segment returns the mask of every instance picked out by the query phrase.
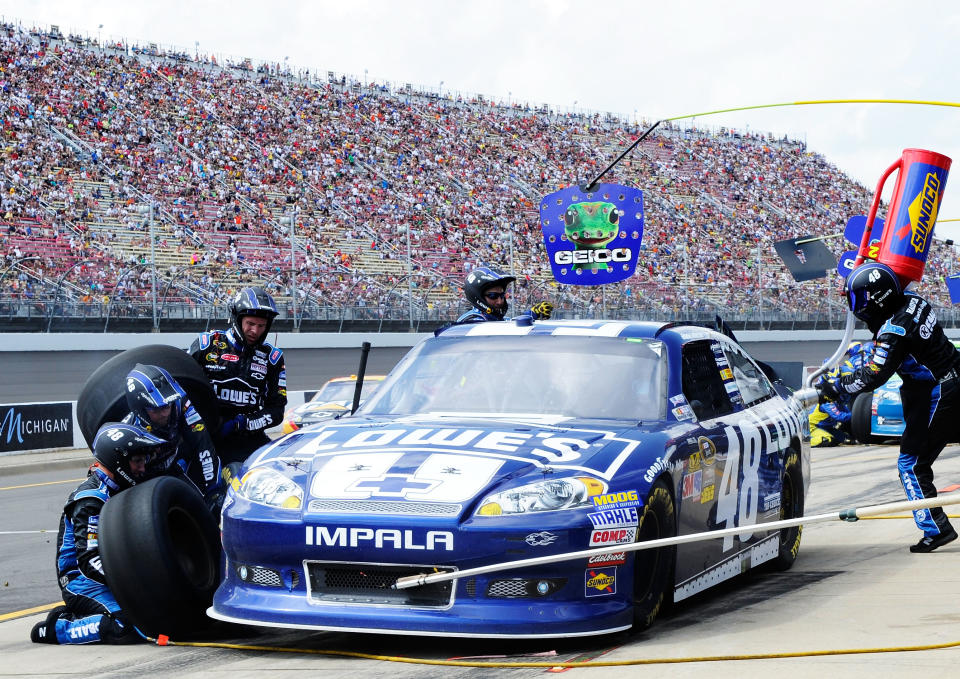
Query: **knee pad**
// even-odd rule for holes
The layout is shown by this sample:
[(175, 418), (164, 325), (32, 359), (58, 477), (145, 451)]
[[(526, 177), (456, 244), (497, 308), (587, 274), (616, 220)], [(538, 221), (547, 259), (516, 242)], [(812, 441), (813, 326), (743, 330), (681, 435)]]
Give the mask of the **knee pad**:
[(138, 643), (144, 640), (140, 633), (135, 629), (134, 625), (123, 616), (114, 614), (115, 615), (103, 615), (100, 627), (100, 635), (103, 643), (121, 645)]

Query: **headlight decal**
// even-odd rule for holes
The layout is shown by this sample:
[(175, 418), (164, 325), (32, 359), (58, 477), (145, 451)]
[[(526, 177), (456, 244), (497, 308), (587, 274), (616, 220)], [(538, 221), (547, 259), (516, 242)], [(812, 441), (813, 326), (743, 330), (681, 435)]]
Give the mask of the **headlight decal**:
[(592, 498), (603, 493), (607, 489), (604, 483), (591, 477), (572, 477), (546, 480), (505, 490), (489, 495), (481, 503), (475, 515), (479, 516), (497, 516), (573, 509), (593, 506)]
[(299, 509), (303, 503), (303, 491), (299, 484), (288, 477), (269, 467), (255, 467), (247, 472), (240, 481), (240, 486), (237, 492), (239, 496), (251, 501), (273, 507), (285, 509)]

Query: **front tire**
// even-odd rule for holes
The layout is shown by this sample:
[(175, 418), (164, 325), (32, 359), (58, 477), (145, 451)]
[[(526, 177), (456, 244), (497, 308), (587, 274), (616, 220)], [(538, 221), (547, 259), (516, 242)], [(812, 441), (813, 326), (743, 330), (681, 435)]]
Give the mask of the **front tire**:
[(211, 622), (205, 615), (219, 582), (220, 547), (218, 526), (197, 490), (181, 479), (165, 476), (137, 485), (114, 496), (104, 505), (100, 521), (99, 546), (108, 585), (123, 610), (140, 630), (151, 637), (163, 634), (177, 638), (188, 637), (204, 630)]
[[(635, 552), (634, 565), (633, 623), (635, 631), (641, 631), (649, 627), (663, 608), (671, 602), (674, 582), (676, 546), (656, 548)], [(673, 537), (677, 534), (674, 502), (667, 485), (659, 479), (650, 490), (637, 533), (637, 542)]]

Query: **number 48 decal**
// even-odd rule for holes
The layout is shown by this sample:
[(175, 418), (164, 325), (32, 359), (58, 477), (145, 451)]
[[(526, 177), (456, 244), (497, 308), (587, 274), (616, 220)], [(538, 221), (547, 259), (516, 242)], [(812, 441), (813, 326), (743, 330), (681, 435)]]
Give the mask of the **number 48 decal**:
[[(763, 441), (761, 433), (755, 424), (743, 418), (739, 423), (740, 435), (732, 425), (725, 428), (728, 444), (728, 452), (718, 492), (716, 509), (717, 523), (722, 524), (722, 528), (755, 525), (757, 518), (759, 484), (758, 471), (762, 455)], [(723, 538), (723, 552), (733, 548), (733, 535), (728, 535)], [(747, 540), (754, 534), (752, 529), (739, 533), (740, 540)], [(740, 468), (741, 450), (744, 463), (742, 473)]]

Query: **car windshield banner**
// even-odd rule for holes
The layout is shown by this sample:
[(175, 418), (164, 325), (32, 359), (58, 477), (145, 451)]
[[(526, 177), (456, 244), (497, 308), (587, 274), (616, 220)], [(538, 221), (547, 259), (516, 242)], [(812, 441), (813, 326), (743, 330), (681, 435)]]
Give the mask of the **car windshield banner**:
[(541, 200), (540, 215), (543, 236), (553, 275), (557, 282), (572, 285), (598, 285), (626, 280), (634, 274), (640, 251), (644, 223), (642, 190), (622, 185), (600, 183), (588, 192), (579, 187), (569, 187), (550, 194)]
[(72, 409), (73, 405), (69, 402), (54, 403), (0, 405), (0, 452), (23, 451), (52, 448), (73, 447), (74, 442)]

